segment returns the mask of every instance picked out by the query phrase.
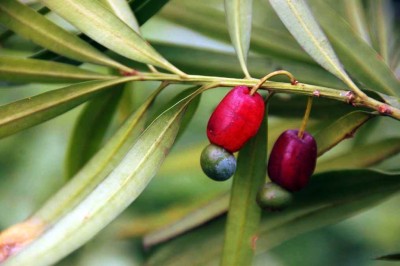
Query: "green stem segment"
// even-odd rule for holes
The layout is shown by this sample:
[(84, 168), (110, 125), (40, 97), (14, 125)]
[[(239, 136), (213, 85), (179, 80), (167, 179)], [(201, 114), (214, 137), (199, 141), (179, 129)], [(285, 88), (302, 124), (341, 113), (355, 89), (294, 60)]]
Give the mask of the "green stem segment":
[[(277, 93), (287, 93), (310, 96), (315, 96), (339, 101), (351, 104), (356, 107), (363, 107), (374, 110), (384, 115), (400, 120), (400, 109), (364, 95), (359, 95), (347, 90), (339, 90), (330, 88), (295, 82), (294, 84), (278, 82), (266, 82), (261, 85), (259, 89), (263, 89)], [(183, 77), (174, 74), (154, 73), (140, 73), (139, 75), (127, 77), (124, 82), (131, 81), (168, 81), (169, 83), (180, 84), (203, 85), (214, 83), (218, 85), (218, 87), (232, 87), (242, 85), (251, 87), (256, 85), (259, 81), (255, 79), (241, 79), (218, 77), (212, 76), (190, 75)]]
[(312, 105), (313, 97), (309, 96), (307, 101), (307, 105), (306, 109), (302, 122), (301, 126), (298, 132), (298, 136), (301, 140), (303, 138), (304, 132), (305, 131), (310, 114)]

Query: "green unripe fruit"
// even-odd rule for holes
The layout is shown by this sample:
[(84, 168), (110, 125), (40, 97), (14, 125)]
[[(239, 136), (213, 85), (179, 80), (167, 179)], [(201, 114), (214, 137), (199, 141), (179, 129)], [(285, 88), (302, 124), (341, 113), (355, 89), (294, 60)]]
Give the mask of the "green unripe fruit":
[(234, 173), (236, 169), (236, 160), (233, 154), (220, 147), (213, 144), (210, 144), (204, 148), (201, 155), (200, 162), (203, 172), (209, 177), (214, 180), (219, 181), (224, 181), (230, 178)]
[(290, 204), (292, 200), (292, 194), (283, 188), (276, 184), (271, 182), (268, 182), (263, 185), (259, 191), (257, 195), (257, 202), (260, 207), (265, 210), (270, 210), (274, 211), (277, 210), (282, 210)]

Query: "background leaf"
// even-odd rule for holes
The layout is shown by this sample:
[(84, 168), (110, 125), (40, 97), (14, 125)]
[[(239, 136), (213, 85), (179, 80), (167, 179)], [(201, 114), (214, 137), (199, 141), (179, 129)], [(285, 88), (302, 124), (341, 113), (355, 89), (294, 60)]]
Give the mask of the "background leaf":
[[(201, 98), (201, 94), (192, 99), (191, 101), (188, 105), (187, 109), (181, 123), (180, 129), (176, 138), (178, 140), (182, 135), (185, 131), (192, 119), (199, 105)], [(197, 90), (198, 90), (198, 86), (194, 87), (192, 87), (184, 90), (180, 92), (165, 104), (161, 107), (154, 113), (153, 118), (155, 118), (161, 114), (166, 110), (170, 108), (176, 104), (178, 102), (187, 97), (193, 93)]]
[(400, 139), (396, 138), (389, 138), (377, 142), (352, 148), (351, 150), (326, 159), (321, 158), (317, 165), (316, 172), (321, 172), (329, 170), (344, 169), (348, 169), (363, 168), (371, 166), (389, 158), (394, 155), (399, 153), (400, 149)]
[(382, 256), (375, 259), (375, 260), (390, 261), (399, 261), (400, 259), (400, 253), (396, 253), (398, 254), (391, 254)]
[(235, 49), (242, 69), (245, 75), (249, 79), (250, 75), (247, 69), (247, 55), (249, 50), (251, 34), (252, 16), (252, 10), (253, 0), (224, 0), (225, 8), (225, 14), (227, 22), (230, 37), (233, 45)]
[(86, 105), (76, 122), (74, 130), (70, 139), (69, 146), (66, 157), (66, 175), (68, 179), (78, 172), (82, 167), (101, 147), (104, 141), (105, 135), (110, 125), (112, 118), (115, 113), (123, 92), (122, 88), (115, 88), (113, 91), (95, 98)]
[(101, 4), (102, 3), (108, 8), (119, 18), (138, 33), (140, 32), (139, 26), (137, 21), (127, 1), (125, 0), (100, 0)]
[(70, 0), (61, 2), (55, 1), (41, 0), (44, 4), (70, 22), (85, 34), (111, 50), (124, 56), (137, 61), (150, 64), (164, 68), (180, 75), (185, 75), (172, 65), (160, 55), (142, 38), (133, 30), (97, 1), (83, 1)]
[[(179, 25), (186, 27), (211, 37), (215, 39), (230, 43), (230, 40), (228, 32), (225, 26), (224, 13), (206, 5), (192, 2), (189, 5), (182, 2), (177, 3), (173, 2), (164, 7), (160, 15), (164, 18)], [(289, 58), (292, 60), (299, 60), (305, 62), (313, 62), (311, 58), (306, 54), (296, 42), (293, 42), (293, 38), (285, 33), (278, 30), (252, 25), (251, 46), (251, 50), (264, 55), (273, 55), (284, 58)]]
[(315, 139), (317, 143), (318, 151), (318, 155), (320, 156), (326, 152), (340, 142), (345, 139), (351, 137), (355, 134), (356, 130), (370, 119), (376, 115), (366, 112), (359, 111), (355, 111), (340, 118), (330, 125), (324, 128), (315, 135)]
[(116, 85), (126, 82), (128, 78), (120, 78), (107, 81), (91, 81), (69, 86), (64, 88), (48, 92), (32, 97), (10, 103), (6, 105), (0, 106), (0, 137), (8, 136), (22, 130), (46, 121), (63, 113), (73, 108), (97, 95), (103, 91), (113, 88)]
[(371, 45), (371, 41), (368, 29), (368, 26), (365, 11), (363, 7), (363, 4), (361, 0), (357, 0), (349, 1), (343, 0), (345, 1), (340, 1), (343, 3), (344, 7), (345, 17), (350, 25), (351, 25), (352, 29), (357, 32), (360, 37), (368, 44)]
[(375, 49), (381, 56), (384, 62), (388, 65), (390, 65), (390, 58), (392, 50), (394, 31), (393, 33), (394, 13), (394, 8), (391, 4), (391, 0), (385, 0), (371, 1), (367, 1), (368, 10), (370, 13), (370, 18), (369, 22), (373, 45)]
[(4, 57), (0, 56), (0, 79), (3, 81), (9, 81), (21, 83), (37, 82), (54, 83), (59, 83), (74, 82), (92, 80), (103, 80), (112, 78), (112, 76), (101, 74), (88, 70), (60, 63), (41, 60), (21, 58), (11, 57)]
[[(129, 4), (132, 10), (135, 14), (139, 25), (143, 24), (160, 10), (169, 0), (128, 0)], [(66, 58), (53, 53), (47, 50), (43, 50), (34, 55), (34, 57), (40, 59), (44, 59), (61, 62), (67, 62), (71, 64), (81, 64), (78, 62), (73, 60), (69, 60)], [(91, 44), (96, 47), (101, 51), (103, 51), (107, 48), (95, 42), (84, 34), (80, 33), (78, 36), (86, 42)], [(48, 10), (47, 8), (44, 9)]]
[(217, 198), (210, 201), (195, 210), (190, 212), (182, 218), (177, 221), (173, 221), (158, 229), (144, 236), (143, 241), (143, 245), (147, 248), (151, 248), (151, 247), (169, 240), (175, 238), (175, 237), (184, 233), (191, 229), (198, 227), (223, 214), (227, 211), (229, 204), (230, 198), (230, 194), (223, 194)]
[(316, 21), (313, 16), (305, 1), (301, 0), (284, 0), (280, 1), (276, 0), (270, 0), (271, 4), (284, 24), (302, 47), (313, 59), (330, 72), (339, 78), (349, 86), (353, 90), (358, 91), (358, 89), (348, 76), (344, 70), (328, 40)]
[(88, 44), (69, 32), (58, 26), (26, 6), (15, 0), (5, 0), (0, 2), (0, 23), (24, 37), (31, 40), (41, 46), (61, 55), (80, 61), (90, 62), (113, 67), (126, 71), (130, 71), (130, 69), (117, 62), (112, 60)]
[(348, 72), (363, 84), (368, 89), (384, 93), (390, 95), (398, 95), (400, 92), (400, 84), (387, 65), (383, 61), (379, 59), (379, 55), (367, 44), (358, 36), (354, 32), (350, 27), (340, 16), (340, 15), (331, 8), (323, 1), (312, 1), (311, 7), (319, 22), (324, 29), (341, 60)]
[[(348, 170), (346, 171), (328, 172), (316, 175), (304, 190), (295, 194), (294, 203), (283, 212), (264, 213), (256, 245), (258, 254), (276, 246), (285, 241), (305, 232), (331, 224), (336, 223), (371, 207), (394, 195), (400, 188), (399, 175), (366, 170)], [(206, 225), (179, 237), (159, 247), (150, 257), (146, 265), (159, 265), (162, 261), (162, 265), (187, 265), (187, 263), (203, 265), (211, 265), (216, 264), (220, 253), (223, 237), (221, 233), (225, 218), (221, 217), (214, 220)]]

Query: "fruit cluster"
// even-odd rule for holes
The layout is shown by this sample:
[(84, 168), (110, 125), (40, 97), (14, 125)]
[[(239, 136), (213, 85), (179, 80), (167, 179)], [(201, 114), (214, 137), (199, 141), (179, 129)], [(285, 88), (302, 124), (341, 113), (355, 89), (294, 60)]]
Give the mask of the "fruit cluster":
[(246, 142), (256, 134), (262, 122), (265, 111), (265, 104), (262, 96), (256, 92), (251, 96), (250, 89), (245, 86), (236, 86), (226, 95), (213, 112), (209, 120), (207, 127), (207, 136), (211, 144), (204, 149), (201, 156), (201, 166), (206, 175), (215, 180), (222, 181), (229, 179), (234, 173), (236, 169), (236, 160), (233, 153), (241, 149)]
[[(239, 151), (249, 139), (256, 135), (262, 122), (265, 111), (265, 104), (262, 96), (258, 93), (245, 86), (236, 86), (224, 97), (210, 117), (207, 127), (207, 136), (211, 144), (202, 151), (200, 162), (204, 173), (212, 179), (218, 181), (228, 180), (235, 172), (236, 168), (236, 160), (233, 153)], [(317, 147), (313, 136), (302, 129), (300, 130), (288, 130), (282, 133), (275, 143), (270, 155), (268, 165), (268, 175), (273, 183), (266, 183), (260, 190), (257, 201), (262, 208), (278, 209), (290, 202), (291, 198), (290, 192), (297, 191), (306, 186), (315, 168), (317, 155)], [(306, 111), (305, 120), (309, 117)]]

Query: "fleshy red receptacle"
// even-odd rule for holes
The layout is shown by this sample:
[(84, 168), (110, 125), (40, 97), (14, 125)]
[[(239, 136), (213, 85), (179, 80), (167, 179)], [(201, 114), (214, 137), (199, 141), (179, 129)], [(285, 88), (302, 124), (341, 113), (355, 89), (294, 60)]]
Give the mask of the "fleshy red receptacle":
[(298, 130), (287, 130), (281, 134), (275, 143), (271, 152), (268, 165), (268, 172), (270, 180), (290, 191), (296, 191), (301, 189), (307, 185), (310, 177), (314, 171), (316, 165), (317, 153), (317, 146), (315, 140), (311, 134), (305, 132), (302, 138), (298, 138)]
[(210, 142), (223, 148), (232, 153), (240, 150), (245, 143), (256, 134), (262, 122), (265, 109), (265, 104), (261, 95), (257, 92), (250, 96), (250, 89), (245, 86), (236, 86), (224, 97), (210, 117), (207, 127), (207, 135)]

